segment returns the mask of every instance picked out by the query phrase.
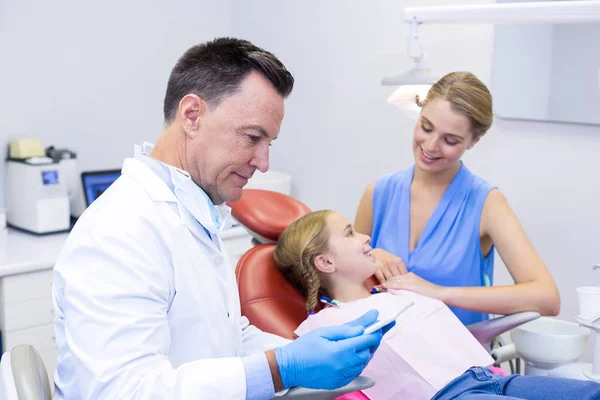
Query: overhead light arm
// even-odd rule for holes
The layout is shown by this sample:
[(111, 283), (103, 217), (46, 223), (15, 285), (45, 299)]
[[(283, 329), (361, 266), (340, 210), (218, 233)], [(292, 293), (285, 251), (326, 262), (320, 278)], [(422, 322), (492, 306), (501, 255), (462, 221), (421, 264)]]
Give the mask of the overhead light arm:
[(442, 23), (484, 23), (493, 24), (590, 23), (600, 21), (600, 1), (546, 1), (544, 2), (506, 3), (496, 4), (443, 6), (419, 7), (408, 7), (403, 9), (403, 20), (410, 24), (408, 42), (408, 56), (415, 62), (415, 66), (407, 71), (393, 76), (385, 77), (381, 80), (382, 85), (400, 86), (388, 99), (388, 103), (394, 104), (400, 108), (413, 111), (417, 111), (419, 99), (424, 99), (431, 85), (437, 80), (423, 64), (423, 52), (419, 41), (418, 28), (419, 24)]
[(588, 23), (600, 21), (600, 1), (547, 1), (545, 2), (507, 3), (495, 4), (442, 6), (418, 7), (408, 7), (403, 9), (403, 20), (408, 23), (478, 23), (501, 24), (574, 23)]
[[(408, 56), (415, 64), (412, 68), (407, 71), (394, 76), (384, 77), (382, 80), (381, 84), (385, 86), (412, 85), (431, 85), (438, 79), (430, 75), (430, 71), (423, 61), (424, 55), (421, 45), (419, 41), (418, 28), (419, 23), (415, 22), (411, 22), (409, 28), (409, 35), (407, 39), (407, 44)], [(423, 92), (422, 87), (419, 91)]]
[(422, 48), (419, 41), (418, 31), (418, 27), (419, 23), (412, 20), (409, 24), (409, 35), (407, 39), (408, 56), (416, 63), (419, 64), (421, 63), (423, 57), (423, 53)]

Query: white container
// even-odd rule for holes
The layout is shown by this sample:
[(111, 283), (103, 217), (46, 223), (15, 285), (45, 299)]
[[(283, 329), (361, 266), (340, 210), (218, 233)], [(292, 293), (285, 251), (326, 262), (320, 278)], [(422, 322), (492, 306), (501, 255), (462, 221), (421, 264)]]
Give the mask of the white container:
[(576, 289), (578, 294), (579, 308), (579, 316), (583, 319), (589, 319), (600, 316), (600, 287), (590, 286), (586, 287), (580, 287)]
[(588, 328), (582, 327), (577, 324), (552, 318), (542, 317), (511, 330), (511, 338), (517, 350), (524, 360), (541, 363), (550, 367), (554, 367), (577, 360), (583, 353), (586, 344), (591, 332)]
[(246, 189), (257, 189), (268, 190), (282, 193), (287, 195), (291, 195), (291, 176), (285, 172), (270, 170), (265, 173), (262, 173), (257, 170), (244, 188)]
[(0, 231), (6, 228), (7, 222), (7, 210), (3, 208), (0, 208)]

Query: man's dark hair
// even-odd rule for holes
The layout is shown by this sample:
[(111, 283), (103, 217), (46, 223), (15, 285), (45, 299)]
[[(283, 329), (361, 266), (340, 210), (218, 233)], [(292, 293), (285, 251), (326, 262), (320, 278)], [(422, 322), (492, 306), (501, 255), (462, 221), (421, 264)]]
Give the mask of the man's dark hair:
[(201, 97), (207, 104), (210, 109), (216, 108), (221, 100), (237, 91), (241, 83), (251, 71), (257, 71), (267, 78), (280, 95), (285, 99), (293, 90), (294, 78), (281, 62), (273, 54), (254, 45), (248, 41), (234, 38), (218, 38), (208, 42), (194, 46), (185, 52), (171, 71), (164, 101), (164, 118), (167, 125), (174, 120), (180, 100), (186, 95), (192, 93)]

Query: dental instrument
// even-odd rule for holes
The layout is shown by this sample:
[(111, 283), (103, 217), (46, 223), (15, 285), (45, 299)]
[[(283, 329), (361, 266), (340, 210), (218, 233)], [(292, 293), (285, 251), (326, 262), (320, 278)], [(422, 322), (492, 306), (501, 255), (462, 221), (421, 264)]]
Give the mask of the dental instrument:
[(405, 311), (414, 305), (414, 302), (411, 301), (398, 311), (382, 319), (378, 320), (371, 325), (366, 328), (363, 334), (364, 335), (370, 334), (386, 326), (394, 321)]

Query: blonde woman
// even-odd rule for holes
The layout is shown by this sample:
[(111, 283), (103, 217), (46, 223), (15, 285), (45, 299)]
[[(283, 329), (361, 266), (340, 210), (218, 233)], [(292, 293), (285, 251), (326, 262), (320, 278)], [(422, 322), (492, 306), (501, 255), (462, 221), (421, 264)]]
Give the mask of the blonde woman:
[(484, 349), (475, 342), (466, 329), (441, 301), (407, 291), (372, 294), (362, 283), (378, 269), (377, 261), (372, 253), (369, 236), (357, 233), (346, 218), (333, 211), (323, 210), (309, 214), (290, 225), (279, 239), (275, 252), (275, 262), (290, 282), (306, 299), (308, 312), (314, 311), (322, 295), (335, 300), (336, 307), (330, 307), (310, 316), (295, 332), (300, 336), (318, 327), (335, 325), (361, 314), (366, 309), (377, 308), (381, 316), (389, 315), (397, 308), (405, 308), (408, 301), (415, 303), (396, 319), (396, 324), (386, 336), (364, 373), (377, 381), (374, 388), (366, 390), (368, 397), (375, 400), (392, 399), (479, 400), (508, 399), (600, 399), (600, 384), (594, 382), (545, 377), (495, 374), (487, 367), (470, 367), (490, 359)]
[[(461, 160), (462, 155), (478, 143), (492, 125), (492, 97), (488, 89), (479, 79), (469, 72), (454, 72), (445, 76), (433, 85), (422, 104), (419, 120), (415, 126), (412, 144), (415, 163), (409, 169), (382, 176), (368, 186), (362, 198), (356, 214), (355, 225), (358, 232), (371, 235), (374, 252), (382, 265), (375, 276), (389, 288), (409, 290), (438, 299), (447, 304), (465, 325), (487, 319), (489, 314), (510, 314), (522, 311), (536, 311), (543, 315), (557, 315), (560, 308), (560, 297), (552, 276), (532, 245), (504, 196), (497, 188), (470, 172)], [(514, 280), (514, 285), (493, 287), (494, 248), (496, 249)]]

